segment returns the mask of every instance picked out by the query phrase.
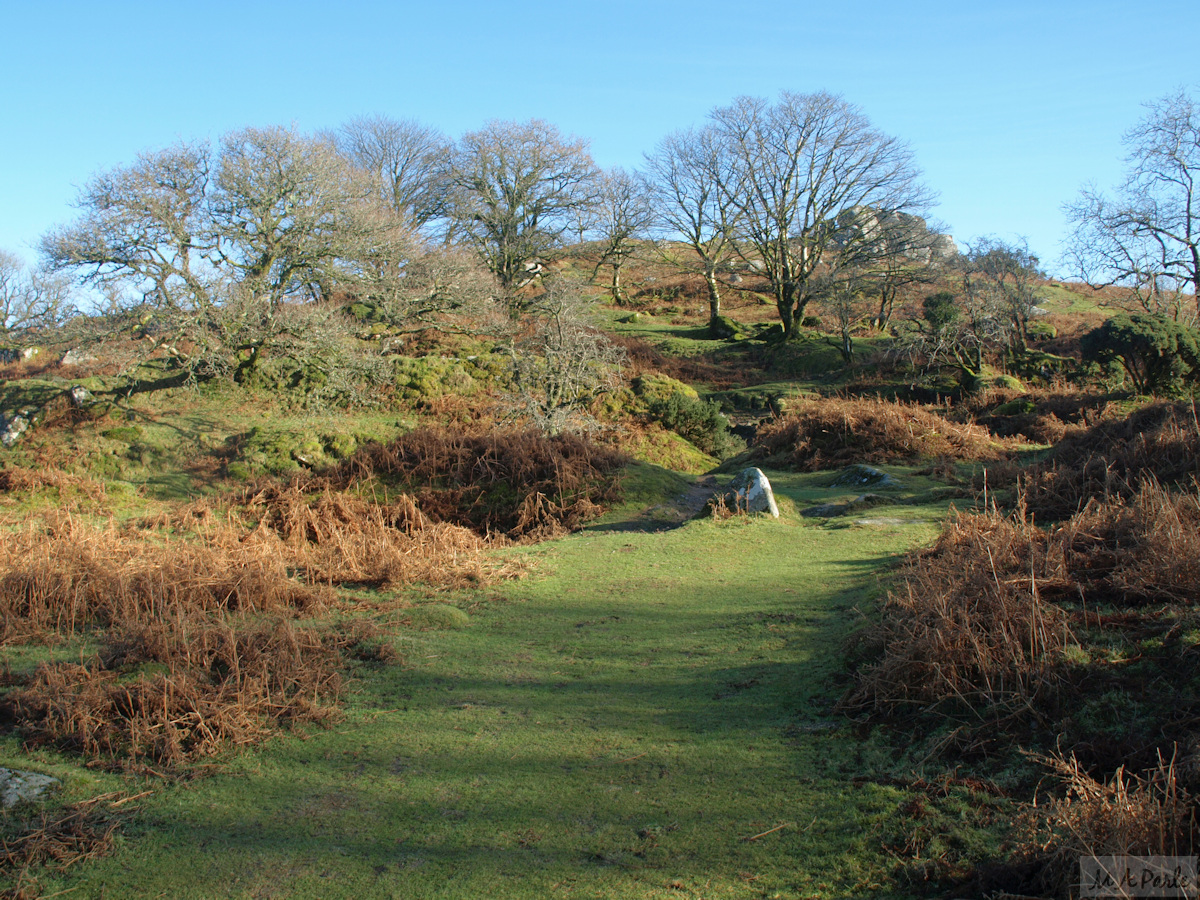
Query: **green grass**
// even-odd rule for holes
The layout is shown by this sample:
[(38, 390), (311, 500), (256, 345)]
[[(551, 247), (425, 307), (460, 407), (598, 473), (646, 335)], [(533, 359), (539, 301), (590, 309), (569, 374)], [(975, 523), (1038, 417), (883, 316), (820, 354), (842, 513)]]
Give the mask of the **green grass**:
[(1111, 308), (1102, 306), (1103, 294), (1093, 293), (1091, 289), (1084, 284), (1073, 289), (1057, 284), (1049, 284), (1038, 287), (1038, 293), (1042, 299), (1040, 305), (1052, 313), (1065, 314), (1102, 314), (1106, 316), (1111, 315)]
[(635, 321), (621, 321), (634, 315), (630, 310), (616, 309), (612, 314), (608, 327), (613, 333), (635, 336), (657, 347), (663, 353), (675, 356), (693, 356), (728, 347), (727, 341), (711, 339), (706, 323), (700, 319), (693, 324), (674, 325), (670, 321), (674, 316), (664, 314), (654, 315), (649, 312), (639, 312)]
[[(854, 776), (886, 771), (890, 757), (880, 739), (861, 740), (831, 708), (843, 685), (841, 644), (876, 590), (878, 573), (907, 548), (936, 534), (929, 520), (862, 528), (854, 538), (794, 515), (811, 501), (833, 497), (827, 477), (771, 473), (785, 513), (782, 519), (701, 520), (654, 533), (625, 532), (617, 522), (526, 550), (535, 574), (488, 592), (437, 597), (466, 611), (468, 621), (433, 610), (422, 627), (396, 633), (404, 665), (361, 665), (345, 722), (238, 755), (216, 776), (176, 785), (154, 784), (112, 857), (41, 879), (46, 891), (69, 890), (72, 897), (628, 897), (783, 898), (905, 895), (893, 881), (894, 861), (879, 840), (911, 792)], [(646, 469), (643, 494), (680, 487), (677, 480)], [(66, 757), (39, 750), (36, 758), (55, 775), (72, 767)], [(0, 760), (21, 756), (12, 737), (0, 742)]]

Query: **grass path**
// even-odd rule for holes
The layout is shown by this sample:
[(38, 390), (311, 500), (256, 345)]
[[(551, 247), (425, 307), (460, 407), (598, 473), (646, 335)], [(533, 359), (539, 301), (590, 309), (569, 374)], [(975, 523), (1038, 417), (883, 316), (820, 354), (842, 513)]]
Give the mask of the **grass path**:
[(876, 833), (904, 797), (899, 789), (851, 780), (872, 763), (873, 744), (858, 742), (830, 711), (842, 640), (882, 561), (932, 534), (927, 524), (829, 529), (789, 516), (777, 521), (698, 522), (658, 533), (594, 530), (535, 548), (536, 574), (488, 593), (466, 628), (405, 633), (405, 666), (374, 667), (359, 679), (346, 722), (239, 757), (224, 774), (163, 790), (147, 801), (117, 854), (82, 871), (71, 896), (507, 898), (511, 897), (708, 898), (879, 896), (889, 868)]

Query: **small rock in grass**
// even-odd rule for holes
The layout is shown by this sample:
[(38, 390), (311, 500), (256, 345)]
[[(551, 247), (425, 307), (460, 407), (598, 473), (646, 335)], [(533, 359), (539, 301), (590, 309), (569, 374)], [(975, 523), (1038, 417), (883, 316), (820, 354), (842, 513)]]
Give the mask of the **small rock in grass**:
[(35, 802), (60, 783), (58, 779), (38, 773), (0, 768), (0, 807), (7, 809), (21, 802)]
[(846, 468), (836, 477), (831, 486), (838, 487), (852, 486), (857, 487), (874, 487), (879, 488), (900, 487), (900, 482), (892, 476), (874, 467), (862, 464), (855, 464)]

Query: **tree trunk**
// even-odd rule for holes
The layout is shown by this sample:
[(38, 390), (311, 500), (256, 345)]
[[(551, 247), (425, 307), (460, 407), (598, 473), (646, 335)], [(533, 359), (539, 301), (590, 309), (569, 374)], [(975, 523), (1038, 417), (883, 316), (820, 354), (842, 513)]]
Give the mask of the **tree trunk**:
[(793, 317), (792, 306), (792, 302), (790, 294), (784, 293), (783, 296), (777, 297), (777, 307), (781, 320), (783, 331), (783, 336), (785, 340), (791, 339), (795, 333), (795, 321)]
[(876, 329), (880, 331), (886, 330), (894, 309), (896, 290), (885, 286), (880, 289), (880, 295), (879, 310), (877, 315), (873, 324)]
[(706, 261), (705, 270), (705, 278), (708, 288), (710, 312), (710, 322), (714, 321), (721, 315), (720, 304), (721, 302), (719, 284), (714, 267), (711, 263)]
[(625, 306), (625, 300), (621, 279), (622, 262), (619, 257), (613, 258), (612, 267), (613, 273), (612, 278), (611, 291), (614, 302), (620, 306)]
[(1189, 246), (1192, 258), (1192, 264), (1191, 279), (1197, 307), (1197, 318), (1200, 322), (1200, 242), (1193, 241)]
[(805, 290), (803, 284), (792, 282), (788, 287), (794, 310), (793, 315), (793, 327), (795, 328), (803, 325), (805, 311), (811, 298)]

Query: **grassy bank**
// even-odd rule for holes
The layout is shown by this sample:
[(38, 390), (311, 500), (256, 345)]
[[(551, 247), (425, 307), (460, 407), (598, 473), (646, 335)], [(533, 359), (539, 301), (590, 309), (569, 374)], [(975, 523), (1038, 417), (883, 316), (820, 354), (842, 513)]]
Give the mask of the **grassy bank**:
[[(71, 890), (71, 896), (302, 897), (836, 897), (903, 891), (886, 840), (912, 789), (854, 777), (881, 773), (891, 764), (881, 741), (862, 740), (830, 709), (840, 690), (841, 646), (861, 604), (877, 591), (876, 575), (897, 553), (933, 537), (942, 507), (873, 508), (871, 524), (820, 525), (795, 513), (800, 506), (837, 496), (817, 475), (778, 475), (786, 515), (780, 520), (704, 520), (649, 534), (625, 529), (635, 510), (620, 510), (587, 531), (528, 550), (535, 575), (480, 592), (440, 596), (375, 614), (393, 625), (403, 664), (361, 663), (345, 721), (235, 757), (210, 778), (180, 784), (151, 783), (111, 857), (41, 879), (44, 892)], [(55, 772), (66, 772), (65, 759), (43, 749), (34, 756)], [(0, 745), (0, 764), (19, 755), (14, 738)], [(83, 773), (68, 778), (68, 791), (82, 791)], [(431, 605), (448, 603), (467, 619)]]

